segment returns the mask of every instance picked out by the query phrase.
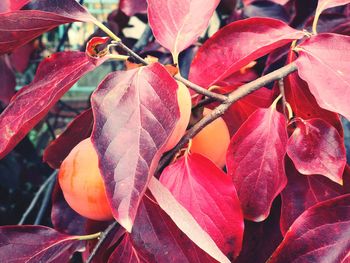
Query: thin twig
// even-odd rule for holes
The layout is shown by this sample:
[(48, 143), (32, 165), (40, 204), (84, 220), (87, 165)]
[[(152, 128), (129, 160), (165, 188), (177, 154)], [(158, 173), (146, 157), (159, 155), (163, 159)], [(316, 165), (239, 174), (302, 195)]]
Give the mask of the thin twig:
[(295, 63), (290, 64), (270, 73), (255, 80), (249, 83), (243, 85), (229, 94), (225, 102), (224, 102), (217, 107), (209, 114), (205, 116), (190, 129), (188, 130), (177, 145), (162, 158), (158, 167), (156, 174), (159, 174), (164, 168), (172, 159), (174, 155), (186, 145), (190, 139), (191, 139), (197, 134), (206, 126), (222, 115), (233, 103), (242, 98), (248, 95), (258, 89), (273, 81), (280, 79), (297, 70), (297, 67)]
[[(174, 78), (179, 81), (180, 81), (186, 85), (186, 86), (200, 94), (213, 98), (222, 102), (225, 101), (226, 97), (225, 95), (215, 93), (208, 90), (195, 84), (188, 80), (182, 77), (178, 74)], [(112, 43), (118, 46), (123, 50), (130, 56), (137, 60), (140, 63), (144, 65), (149, 65), (149, 63), (144, 59), (137, 54), (132, 50), (126, 46), (123, 42), (119, 41), (112, 41)]]
[(40, 224), (43, 217), (45, 213), (49, 203), (51, 196), (52, 191), (55, 183), (55, 180), (51, 180), (46, 188), (46, 189), (41, 205), (38, 213), (35, 220), (34, 225), (38, 225)]
[(179, 74), (178, 74), (174, 76), (175, 79), (183, 83), (190, 88), (198, 93), (222, 102), (224, 102), (227, 98), (227, 96), (217, 93), (212, 92), (197, 85), (184, 78)]
[(46, 180), (41, 186), (35, 195), (33, 199), (25, 212), (22, 216), (21, 220), (19, 221), (18, 225), (22, 225), (26, 219), (27, 217), (35, 206), (40, 196), (44, 191), (46, 188), (50, 183), (50, 182), (55, 180), (57, 174), (57, 170), (55, 170)]
[(87, 263), (91, 263), (99, 248), (104, 241), (105, 241), (109, 234), (114, 228), (118, 226), (118, 223), (116, 221), (109, 225), (108, 227), (100, 236), (99, 241), (98, 241), (86, 262)]
[(282, 96), (283, 114), (287, 117), (288, 117), (286, 110), (286, 99), (285, 95), (284, 80), (283, 78), (282, 78), (278, 80), (278, 82), (280, 93)]

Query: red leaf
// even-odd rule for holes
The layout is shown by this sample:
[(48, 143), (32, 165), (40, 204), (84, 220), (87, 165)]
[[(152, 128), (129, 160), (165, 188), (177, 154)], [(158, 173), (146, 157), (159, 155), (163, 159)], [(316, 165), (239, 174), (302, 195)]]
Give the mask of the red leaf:
[(287, 153), (292, 160), (297, 170), (301, 173), (306, 175), (319, 174), (327, 177), (331, 180), (342, 185), (342, 176), (346, 163), (346, 152), (343, 139), (334, 127), (321, 119), (312, 119), (308, 120), (296, 119), (297, 123), (297, 127), (289, 139), (287, 147)]
[[(272, 104), (273, 100), (274, 93), (270, 90), (264, 87), (257, 90), (245, 97), (239, 100), (232, 105), (225, 113), (223, 117), (230, 131), (230, 134), (233, 135), (252, 113), (259, 108), (267, 108)], [(230, 87), (226, 87), (222, 89), (226, 92), (234, 91), (232, 89), (227, 89)]]
[(223, 172), (214, 164), (206, 158), (198, 154), (192, 154), (187, 154), (165, 169), (162, 174), (160, 180), (171, 192), (181, 205), (188, 210), (199, 224), (213, 239), (219, 248), (226, 254), (231, 254), (236, 258), (241, 250), (244, 228), (243, 217), (236, 191), (234, 186), (230, 177)]
[(350, 121), (350, 110), (349, 106), (350, 88), (350, 52), (348, 52), (350, 45), (350, 37), (333, 34), (320, 34), (305, 40), (297, 49), (300, 55), (295, 62), (297, 64), (300, 77), (308, 83), (311, 92), (320, 106), (325, 109), (342, 114), (345, 117)]
[(66, 130), (53, 141), (48, 145), (44, 152), (43, 157), (43, 161), (48, 163), (53, 169), (58, 169), (63, 161), (74, 147), (81, 141), (89, 137), (92, 131), (93, 119), (92, 110), (88, 109), (80, 114), (67, 126)]
[(189, 76), (190, 80), (202, 86), (206, 87), (210, 86), (227, 77), (241, 68), (247, 65), (252, 61), (269, 53), (273, 50), (286, 44), (295, 39), (303, 37), (304, 33), (300, 31), (293, 29), (283, 22), (278, 20), (267, 18), (252, 18), (234, 22), (222, 28), (202, 45), (192, 63)]
[(157, 62), (149, 66), (123, 72), (115, 72), (108, 75), (102, 82), (92, 96), (92, 106), (95, 122), (92, 134), (92, 140), (99, 156), (101, 173), (104, 179), (107, 193), (112, 209), (113, 214), (119, 223), (130, 232), (136, 213), (139, 204), (146, 189), (150, 178), (153, 174), (167, 140), (174, 128), (179, 118), (179, 111), (176, 92), (178, 87), (176, 82), (169, 74), (164, 67)]
[(259, 109), (251, 115), (232, 138), (227, 153), (227, 165), (228, 173), (233, 179), (243, 210), (245, 218), (257, 222), (264, 220), (268, 216), (272, 202), (277, 195), (282, 191), (287, 182), (284, 166), (284, 159), (288, 137), (286, 129), (286, 120), (284, 116), (276, 110), (275, 105), (267, 109)]
[[(71, 86), (85, 74), (90, 71), (96, 68), (96, 65), (88, 60), (87, 56), (82, 52), (64, 52), (57, 53), (42, 61), (39, 66), (33, 82), (27, 86), (23, 87), (12, 99), (10, 103), (0, 116), (0, 159), (13, 149), (20, 140), (47, 114), (49, 110)], [(97, 62), (102, 63), (103, 59)]]
[(123, 239), (122, 241), (117, 247), (111, 255), (108, 260), (108, 263), (122, 263), (126, 262), (139, 263), (147, 263), (149, 262), (144, 259), (143, 259), (141, 255), (138, 254), (132, 243), (128, 234), (126, 234)]
[(21, 73), (24, 73), (28, 66), (30, 61), (30, 58), (36, 47), (35, 41), (32, 41), (12, 51), (11, 56), (10, 55), (12, 65), (16, 70), (17, 71)]
[(281, 193), (282, 201), (280, 225), (283, 235), (285, 235), (289, 228), (296, 219), (300, 215), (308, 208), (320, 202), (339, 196), (345, 192), (344, 189), (335, 183), (324, 177), (319, 175), (306, 176), (299, 173), (295, 168), (291, 160), (287, 157), (286, 162), (286, 171), (288, 178), (288, 183), (286, 187)]
[(195, 244), (218, 261), (223, 263), (230, 262), (229, 260), (217, 246), (213, 240), (209, 235), (197, 222), (193, 217), (175, 198), (166, 187), (161, 184), (155, 177), (152, 177), (150, 181), (149, 188), (150, 191), (159, 205), (162, 209), (173, 221), (179, 229), (189, 237)]
[(288, 262), (348, 262), (349, 258), (350, 242), (350, 193), (327, 201), (322, 202), (306, 210), (293, 224), (285, 236), (283, 241), (268, 261), (269, 263)]
[(5, 13), (0, 13), (0, 18), (1, 22), (0, 27), (0, 55), (11, 51), (16, 48), (25, 44), (43, 33), (52, 29), (57, 26), (65, 23), (69, 23), (77, 21), (92, 22), (96, 22), (95, 18), (88, 13), (87, 9), (74, 0), (62, 0), (58, 1), (44, 0), (33, 0), (31, 4), (31, 8), (36, 10), (22, 10)]
[(138, 13), (146, 13), (147, 11), (147, 1), (145, 0), (120, 0), (119, 5), (120, 10), (128, 16), (132, 16)]
[(194, 43), (207, 27), (210, 19), (220, 1), (218, 0), (194, 0), (190, 1), (184, 0), (179, 0), (175, 1), (171, 0), (165, 0), (161, 1), (157, 0), (148, 0), (148, 14), (149, 22), (155, 37), (160, 44), (172, 52), (173, 56), (175, 59), (174, 63), (177, 63), (177, 57), (179, 53)]
[(75, 237), (62, 234), (50, 228), (42, 226), (7, 226), (3, 227), (0, 227), (0, 262), (4, 262), (21, 263), (25, 262), (29, 263), (42, 262), (68, 262), (70, 257), (79, 246), (80, 241)]
[(8, 12), (17, 10), (21, 9), (24, 5), (28, 3), (31, 0), (2, 0), (0, 3), (0, 13), (4, 12)]
[[(316, 100), (309, 90), (308, 84), (299, 77), (298, 73), (293, 73), (288, 75), (285, 79), (285, 88), (286, 100), (289, 102), (296, 117), (299, 117), (306, 120), (313, 118), (320, 118), (326, 121), (337, 129), (340, 135), (343, 136), (343, 128), (339, 117), (336, 113), (326, 110), (322, 108), (318, 105)], [(288, 63), (290, 63), (295, 60), (295, 56), (294, 52), (289, 52)]]
[(15, 94), (16, 80), (15, 75), (12, 69), (11, 68), (9, 60), (7, 55), (2, 55), (4, 56), (0, 56), (0, 78), (1, 82), (0, 89), (0, 101), (4, 103), (6, 106), (10, 101), (11, 97)]
[(167, 263), (172, 262), (211, 263), (217, 262), (209, 256), (202, 250), (195, 245), (174, 223), (169, 217), (157, 204), (157, 203), (145, 196), (139, 207), (139, 209), (132, 232), (130, 235), (131, 241), (138, 255), (148, 262)]

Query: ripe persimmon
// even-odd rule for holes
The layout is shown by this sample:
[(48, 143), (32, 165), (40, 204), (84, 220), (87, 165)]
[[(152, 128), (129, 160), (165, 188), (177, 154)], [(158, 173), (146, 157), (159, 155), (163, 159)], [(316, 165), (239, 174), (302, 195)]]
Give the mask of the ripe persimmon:
[[(197, 135), (193, 137), (189, 151), (203, 155), (212, 161), (218, 166), (222, 168), (225, 164), (226, 160), (226, 152), (230, 142), (230, 136), (228, 128), (224, 120), (220, 117), (202, 129)], [(210, 109), (204, 108), (203, 115), (208, 115), (211, 111)]]
[(98, 167), (98, 157), (89, 137), (74, 147), (62, 163), (58, 176), (58, 181), (62, 190), (65, 199), (71, 208), (81, 215), (90, 219), (102, 221), (113, 219), (112, 213), (107, 198), (104, 183)]
[(167, 142), (165, 147), (165, 151), (167, 151), (173, 148), (179, 141), (184, 134), (188, 125), (190, 119), (192, 106), (190, 93), (187, 87), (182, 83), (178, 81), (177, 80), (178, 85), (177, 94), (178, 106), (179, 104), (180, 117), (172, 133)]

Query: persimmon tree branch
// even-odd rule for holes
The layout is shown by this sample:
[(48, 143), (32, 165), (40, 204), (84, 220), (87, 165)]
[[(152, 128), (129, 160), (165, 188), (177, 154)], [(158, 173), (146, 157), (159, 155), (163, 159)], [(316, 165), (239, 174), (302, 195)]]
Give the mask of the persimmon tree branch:
[(108, 237), (112, 230), (118, 226), (118, 223), (115, 221), (107, 227), (107, 229), (103, 232), (101, 234), (98, 241), (86, 262), (87, 263), (91, 263), (101, 245), (106, 239)]
[[(177, 80), (180, 81), (188, 87), (198, 93), (214, 99), (222, 102), (226, 100), (226, 96), (224, 95), (215, 93), (208, 90), (195, 84), (188, 80), (184, 78), (179, 74), (178, 74), (173, 77)], [(149, 65), (149, 63), (128, 47), (121, 41), (112, 41), (112, 43), (119, 47), (129, 55), (144, 65)]]
[(21, 220), (19, 221), (18, 225), (22, 225), (25, 221), (27, 217), (30, 213), (37, 203), (41, 195), (44, 191), (50, 184), (50, 182), (55, 181), (56, 176), (58, 172), (56, 169), (46, 180), (41, 186), (35, 195), (29, 206), (25, 212), (22, 216)]
[(243, 85), (238, 88), (230, 93), (225, 101), (217, 107), (209, 114), (205, 116), (187, 131), (178, 144), (173, 149), (163, 156), (158, 167), (156, 174), (159, 174), (164, 168), (170, 162), (174, 155), (186, 145), (190, 139), (200, 132), (203, 128), (224, 114), (227, 109), (235, 102), (240, 99), (246, 96), (269, 83), (282, 78), (297, 70), (297, 67), (295, 63), (291, 63), (279, 69), (257, 79), (249, 83)]

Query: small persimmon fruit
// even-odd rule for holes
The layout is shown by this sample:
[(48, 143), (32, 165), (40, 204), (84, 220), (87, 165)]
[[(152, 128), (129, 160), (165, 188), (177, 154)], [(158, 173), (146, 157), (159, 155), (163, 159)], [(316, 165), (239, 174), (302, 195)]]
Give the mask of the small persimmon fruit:
[(173, 148), (179, 141), (184, 134), (187, 128), (190, 119), (192, 106), (190, 93), (187, 87), (182, 83), (178, 81), (177, 82), (178, 86), (177, 93), (177, 97), (179, 108), (180, 113), (180, 117), (174, 129), (167, 142), (165, 147), (165, 151), (167, 151)]
[[(220, 117), (202, 129), (197, 135), (193, 137), (190, 147), (190, 151), (196, 153), (203, 155), (212, 161), (218, 166), (222, 168), (225, 164), (226, 156), (226, 152), (230, 142), (230, 136), (228, 128), (224, 120)], [(210, 109), (204, 108), (203, 115), (208, 115), (211, 111)]]
[(89, 137), (74, 147), (62, 163), (58, 176), (58, 181), (62, 190), (65, 199), (71, 208), (81, 215), (87, 218), (100, 221), (106, 221), (113, 218), (106, 194), (104, 183), (98, 167), (98, 157)]

